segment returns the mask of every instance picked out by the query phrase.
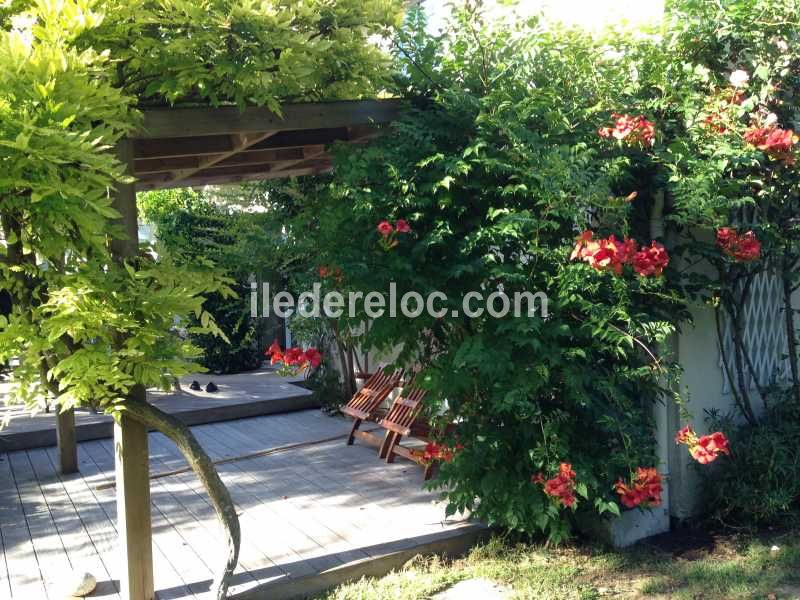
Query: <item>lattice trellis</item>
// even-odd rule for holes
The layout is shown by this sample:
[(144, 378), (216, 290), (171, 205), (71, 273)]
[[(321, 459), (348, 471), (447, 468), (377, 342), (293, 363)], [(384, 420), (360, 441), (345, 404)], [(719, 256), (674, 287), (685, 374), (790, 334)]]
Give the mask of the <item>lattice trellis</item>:
[[(756, 381), (762, 386), (789, 383), (790, 375), (787, 358), (788, 353), (782, 302), (782, 291), (780, 279), (774, 273), (762, 272), (755, 276), (752, 286), (750, 297), (745, 308), (744, 338), (753, 366), (753, 372), (745, 366), (745, 377), (750, 389), (756, 387)], [(735, 372), (732, 327), (729, 318), (723, 318), (723, 347), (731, 368)], [(720, 355), (720, 364), (723, 374), (723, 393), (729, 393), (732, 387)]]

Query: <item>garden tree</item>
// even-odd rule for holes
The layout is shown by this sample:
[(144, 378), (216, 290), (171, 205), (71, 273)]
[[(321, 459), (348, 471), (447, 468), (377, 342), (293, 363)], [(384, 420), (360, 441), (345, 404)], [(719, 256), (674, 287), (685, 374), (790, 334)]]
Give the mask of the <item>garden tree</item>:
[(0, 318), (0, 361), (19, 358), (8, 400), (35, 410), (49, 400), (63, 410), (90, 406), (119, 418), (126, 416), (164, 433), (176, 443), (209, 492), (211, 501), (226, 530), (229, 552), (216, 580), (217, 597), (223, 598), (238, 557), (239, 525), (231, 499), (205, 452), (185, 425), (146, 402), (144, 390), (148, 386), (168, 387), (175, 378), (197, 369), (198, 348), (175, 335), (174, 320), (192, 314), (200, 321), (199, 333), (221, 333), (204, 307), (205, 294), (231, 295), (229, 281), (200, 266), (192, 271), (176, 267), (167, 257), (129, 250), (137, 244), (120, 226), (110, 191), (129, 182), (123, 163), (112, 150), (137, 124), (141, 105), (251, 103), (277, 109), (280, 101), (347, 97), (375, 93), (385, 61), (367, 37), (385, 32), (398, 16), (399, 4), (390, 0), (319, 2), (163, 1), (15, 0), (0, 7), (0, 165), (0, 212), (4, 241), (0, 266), (0, 286), (12, 295), (12, 314)]
[[(620, 182), (631, 161), (596, 134), (621, 96), (628, 73), (622, 64), (598, 62), (596, 42), (581, 33), (547, 29), (537, 21), (486, 24), (477, 8), (468, 6), (450, 24), (442, 40), (428, 37), (418, 12), (396, 44), (399, 89), (411, 97), (414, 107), (383, 136), (366, 148), (340, 149), (335, 176), (327, 189), (294, 201), (302, 203), (301, 228), (313, 223), (324, 288), (359, 292), (386, 291), (396, 281), (398, 298), (408, 291), (446, 293), (440, 315), (369, 317), (365, 312), (338, 321), (342, 330), (370, 322), (361, 347), (387, 350), (402, 344), (400, 361), (423, 369), (417, 381), (431, 390), (428, 412), (458, 426), (438, 442), (452, 460), (443, 465), (437, 481), (449, 499), (449, 511), (468, 509), (486, 522), (563, 539), (570, 529), (564, 506), (602, 513), (619, 513), (614, 482), (637, 480), (636, 468), (655, 466), (652, 411), (671, 369), (654, 351), (683, 313), (682, 305), (666, 284), (666, 255), (629, 201), (635, 182)], [(487, 311), (473, 319), (464, 315), (461, 300), (475, 290), (485, 294), (545, 291), (549, 296), (548, 315), (491, 317)], [(592, 220), (597, 237), (576, 246), (576, 237)], [(656, 502), (659, 484), (655, 483), (643, 502)], [(658, 477), (651, 469), (642, 469), (642, 478)]]
[[(250, 296), (250, 279), (270, 282), (273, 290), (281, 285), (280, 263), (282, 236), (274, 218), (229, 201), (241, 191), (235, 187), (229, 193), (223, 189), (199, 191), (188, 189), (162, 190), (140, 194), (138, 200), (142, 218), (155, 226), (159, 252), (167, 251), (176, 263), (186, 267), (198, 263), (210, 262), (234, 282), (230, 284), (238, 296), (229, 299), (220, 294), (206, 295), (205, 307), (227, 339), (204, 333), (189, 336), (203, 351), (201, 362), (209, 371), (231, 373), (257, 368), (264, 359), (265, 335), (271, 341), (275, 334), (276, 322), (268, 333), (266, 320), (252, 318), (249, 303), (241, 300)], [(188, 322), (193, 326), (201, 325), (195, 317)]]
[[(418, 380), (431, 389), (429, 411), (456, 425), (429, 452), (447, 459), (438, 478), (454, 509), (471, 509), (478, 517), (516, 529), (546, 532), (552, 540), (566, 536), (574, 505), (579, 511), (618, 512), (618, 506), (651, 506), (660, 502), (650, 409), (672, 395), (674, 370), (659, 344), (689, 318), (688, 302), (700, 297), (726, 311), (734, 324), (735, 356), (726, 359), (742, 417), (756, 420), (744, 376), (751, 358), (742, 331), (743, 306), (756, 274), (777, 271), (785, 280), (786, 328), (796, 389), (796, 341), (789, 293), (796, 288), (797, 226), (795, 147), (797, 56), (788, 50), (798, 21), (795, 1), (671, 2), (663, 25), (644, 36), (612, 31), (596, 39), (537, 21), (487, 25), (478, 5), (465, 4), (439, 39), (427, 34), (422, 13), (414, 13), (395, 42), (398, 91), (412, 99), (413, 107), (388, 135), (366, 148), (341, 148), (331, 184), (294, 194), (296, 239), (313, 230), (317, 264), (327, 288), (366, 293), (398, 283), (397, 293), (444, 291), (448, 297), (441, 315), (340, 318), (337, 329), (354, 331), (369, 322), (361, 347), (387, 349), (402, 344), (401, 361), (424, 369)], [(547, 318), (465, 318), (460, 301), (468, 291), (501, 291), (509, 297), (518, 291), (545, 291), (550, 299)], [(699, 437), (687, 428), (677, 437), (703, 465), (730, 451), (721, 434)]]

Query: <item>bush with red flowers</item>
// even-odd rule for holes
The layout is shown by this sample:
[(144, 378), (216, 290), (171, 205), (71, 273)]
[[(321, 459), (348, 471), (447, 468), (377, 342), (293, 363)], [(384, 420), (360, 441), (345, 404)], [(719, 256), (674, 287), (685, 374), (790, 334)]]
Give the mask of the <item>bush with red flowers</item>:
[[(604, 39), (601, 47), (591, 36), (571, 35), (567, 54), (562, 32), (531, 30), (529, 22), (498, 28), (462, 11), (440, 40), (428, 38), (423, 28), (401, 42), (400, 93), (414, 96), (407, 112), (371, 144), (338, 149), (334, 180), (308, 203), (312, 209), (295, 236), (316, 232), (311, 254), (348, 272), (342, 289), (365, 294), (397, 284), (397, 293), (443, 291), (448, 298), (439, 316), (337, 319), (337, 331), (352, 331), (363, 325), (362, 347), (388, 352), (400, 348), (398, 362), (420, 368), (419, 380), (429, 391), (426, 407), (440, 425), (454, 425), (465, 448), (441, 465), (435, 483), (448, 498), (448, 512), (469, 511), (486, 522), (559, 540), (569, 535), (571, 510), (614, 515), (627, 506), (650, 508), (660, 502), (662, 482), (645, 465), (657, 465), (652, 407), (670, 400), (678, 375), (664, 344), (699, 302), (728, 317), (747, 302), (739, 292), (766, 270), (793, 278), (789, 290), (800, 282), (800, 241), (796, 235), (800, 182), (790, 160), (775, 160), (796, 144), (784, 134), (747, 134), (754, 125), (785, 130), (800, 119), (791, 99), (799, 95), (773, 39), (784, 34), (745, 29), (738, 12), (711, 2), (671, 2), (663, 37), (642, 39)], [(505, 296), (538, 290), (548, 293), (550, 314), (519, 318), (467, 317), (457, 310), (464, 295), (477, 291)], [(730, 451), (721, 438), (712, 435), (694, 444), (693, 460), (709, 462)], [(781, 22), (794, 22), (764, 0), (756, 0), (741, 11), (753, 17), (756, 5)], [(741, 389), (734, 394), (743, 415), (758, 420)], [(713, 234), (721, 227), (739, 230), (717, 247)], [(457, 441), (446, 437), (427, 453), (437, 457)], [(746, 364), (747, 354), (740, 350), (726, 362)], [(414, 223), (411, 235), (397, 218), (402, 214)], [(570, 464), (574, 477), (561, 473), (561, 463)]]

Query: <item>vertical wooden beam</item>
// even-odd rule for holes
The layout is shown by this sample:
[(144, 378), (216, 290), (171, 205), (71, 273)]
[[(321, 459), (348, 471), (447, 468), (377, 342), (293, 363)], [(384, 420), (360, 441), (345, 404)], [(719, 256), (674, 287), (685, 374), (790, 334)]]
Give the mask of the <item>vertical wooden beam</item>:
[[(136, 203), (136, 195), (134, 183), (128, 184), (117, 184), (113, 201), (113, 206), (121, 216), (117, 223), (124, 228), (124, 237), (111, 240), (111, 251), (115, 260), (121, 262), (138, 254), (138, 215)], [(134, 171), (134, 155), (133, 144), (131, 140), (125, 139), (119, 142), (117, 146), (117, 154), (121, 162), (128, 166), (128, 174), (133, 175)]]
[(120, 591), (123, 600), (153, 600), (154, 594), (151, 517), (150, 510), (149, 455), (147, 428), (136, 420), (123, 416), (114, 425), (117, 505), (120, 559)]
[(69, 474), (78, 472), (77, 448), (75, 424), (75, 416), (74, 409), (64, 410), (58, 405), (56, 419), (56, 428), (59, 459), (59, 466), (61, 474)]
[[(114, 427), (117, 504), (120, 562), (123, 566), (120, 584), (122, 600), (154, 600), (152, 545), (152, 531), (150, 507), (149, 455), (147, 427), (129, 417), (121, 416)], [(111, 240), (111, 250), (114, 260), (121, 262), (138, 254), (138, 219), (134, 184), (118, 184), (114, 200), (114, 207), (120, 214), (126, 238)], [(128, 173), (133, 175), (133, 146), (130, 140), (122, 140), (118, 145), (117, 150), (120, 160), (128, 166)], [(146, 390), (141, 386), (137, 386), (131, 391), (129, 399), (133, 401), (146, 402)]]

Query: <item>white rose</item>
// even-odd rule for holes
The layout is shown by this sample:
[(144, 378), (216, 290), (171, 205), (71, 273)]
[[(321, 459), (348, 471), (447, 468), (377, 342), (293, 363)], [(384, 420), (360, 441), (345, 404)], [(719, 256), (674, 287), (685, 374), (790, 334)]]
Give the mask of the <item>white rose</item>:
[(737, 70), (732, 72), (729, 79), (730, 83), (736, 88), (746, 86), (749, 80), (749, 75), (746, 71), (742, 70)]

